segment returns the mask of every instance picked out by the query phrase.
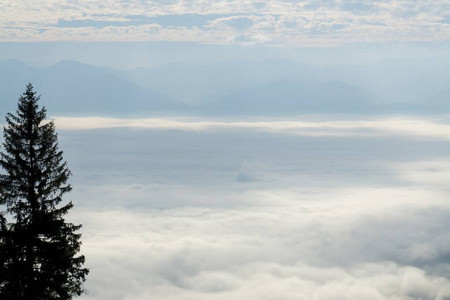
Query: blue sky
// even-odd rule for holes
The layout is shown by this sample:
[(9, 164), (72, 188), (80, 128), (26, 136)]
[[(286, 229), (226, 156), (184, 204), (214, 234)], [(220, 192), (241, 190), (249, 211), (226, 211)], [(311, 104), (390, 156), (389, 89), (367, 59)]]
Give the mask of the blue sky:
[(321, 0), (315, 1), (240, 1), (234, 0), (226, 1), (76, 1), (43, 0), (39, 1), (3, 1), (0, 5), (0, 41), (7, 42), (52, 41), (184, 41), (219, 44), (251, 44), (255, 43), (311, 47), (312, 46), (334, 46), (348, 43), (444, 41), (450, 38), (450, 4), (446, 0), (424, 1), (344, 1)]
[(375, 62), (388, 58), (407, 58), (448, 57), (450, 40), (450, 3), (444, 0), (428, 1), (405, 0), (401, 1), (335, 1), (329, 0), (307, 1), (244, 1), (230, 0), (224, 1), (72, 1), (49, 0), (33, 1), (9, 1), (0, 2), (0, 60), (15, 58), (36, 63), (49, 64), (65, 59), (71, 59), (90, 64), (122, 68), (132, 68), (142, 66), (152, 66), (173, 62), (205, 62), (238, 58), (260, 60), (271, 58), (282, 58), (320, 64)]

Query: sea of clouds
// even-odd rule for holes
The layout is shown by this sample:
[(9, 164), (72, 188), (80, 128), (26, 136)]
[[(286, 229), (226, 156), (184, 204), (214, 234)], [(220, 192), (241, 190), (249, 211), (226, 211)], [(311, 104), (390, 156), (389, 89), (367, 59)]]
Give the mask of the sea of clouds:
[(347, 118), (314, 116), (293, 118), (288, 120), (262, 119), (235, 120), (153, 119), (132, 120), (91, 118), (55, 118), (61, 148), (72, 172), (73, 191), (66, 199), (74, 201), (75, 207), (68, 216), (68, 220), (83, 224), (83, 253), (91, 270), (86, 284), (87, 294), (79, 298), (84, 300), (211, 299), (366, 299), (450, 299), (450, 117), (432, 118)]

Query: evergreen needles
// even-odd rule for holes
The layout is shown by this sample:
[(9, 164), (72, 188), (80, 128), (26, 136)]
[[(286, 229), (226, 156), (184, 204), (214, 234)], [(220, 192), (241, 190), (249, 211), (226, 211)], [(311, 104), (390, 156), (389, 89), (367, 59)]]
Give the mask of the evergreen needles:
[(4, 127), (4, 137), (3, 150), (0, 154), (0, 165), (4, 171), (0, 178), (0, 260), (0, 299), (7, 300), (33, 300), (72, 299), (72, 297), (83, 293), (83, 283), (89, 271), (83, 267), (85, 259), (82, 255), (77, 256), (81, 243), (79, 230), (81, 226), (65, 222), (64, 217), (72, 207), (72, 203), (62, 204), (62, 196), (71, 190), (71, 185), (67, 183), (71, 173), (59, 149), (54, 123), (46, 121), (46, 108), (40, 109), (38, 105), (39, 98), (33, 90), (32, 84), (28, 84), (25, 92), (19, 99), (16, 114), (8, 113), (6, 117), (7, 126)]

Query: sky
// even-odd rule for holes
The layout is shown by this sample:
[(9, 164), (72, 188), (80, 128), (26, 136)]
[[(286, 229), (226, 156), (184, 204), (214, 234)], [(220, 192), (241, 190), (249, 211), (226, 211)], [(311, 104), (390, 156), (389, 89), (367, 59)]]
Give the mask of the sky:
[(443, 56), (448, 57), (450, 30), (450, 4), (446, 0), (424, 1), (405, 0), (399, 1), (349, 1), (345, 0), (289, 1), (206, 1), (75, 1), (42, 0), (38, 1), (1, 1), (0, 6), (0, 59), (16, 58), (42, 64), (49, 64), (62, 59), (72, 59), (87, 63), (122, 68), (134, 68), (140, 66), (151, 66), (174, 62), (216, 61), (236, 58), (253, 59), (263, 59), (276, 57), (325, 64), (374, 62), (389, 58)]
[(207, 0), (193, 1), (77, 1), (41, 0), (32, 2), (24, 1), (4, 1), (0, 4), (1, 18), (0, 40), (4, 42), (55, 41), (111, 42), (116, 41), (128, 42), (135, 41), (177, 41), (219, 44), (247, 44), (260, 43), (302, 46), (328, 46), (346, 43), (377, 42), (448, 41), (450, 34), (450, 4), (446, 0), (423, 1), (335, 1), (331, 0), (305, 1), (236, 1), (211, 1)]

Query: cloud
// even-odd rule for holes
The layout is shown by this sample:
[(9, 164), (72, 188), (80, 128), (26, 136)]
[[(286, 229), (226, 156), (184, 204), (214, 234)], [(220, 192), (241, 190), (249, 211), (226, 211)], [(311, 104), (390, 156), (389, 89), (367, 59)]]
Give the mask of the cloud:
[(231, 16), (233, 17), (229, 17), (219, 18), (209, 22), (208, 27), (219, 29), (225, 27), (229, 27), (233, 28), (237, 30), (244, 30), (250, 28), (254, 23), (254, 21), (258, 19), (258, 17), (250, 16)]
[[(51, 0), (41, 0), (31, 4), (19, 2), (0, 4), (2, 15), (0, 23), (0, 41), (149, 41), (186, 41), (205, 43), (247, 43), (235, 36), (266, 36), (266, 42), (283, 45), (305, 46), (311, 43), (329, 45), (340, 43), (400, 41), (448, 41), (449, 27), (442, 21), (450, 12), (450, 7), (446, 1), (419, 2), (413, 1), (300, 1), (226, 1), (198, 1), (194, 3), (183, 1), (111, 1), (107, 2), (73, 1), (69, 6), (65, 1)], [(149, 24), (158, 24), (167, 33), (158, 35), (150, 34), (141, 34)], [(104, 22), (111, 22), (114, 34), (99, 29), (105, 27)], [(73, 30), (74, 25), (83, 26), (84, 30)], [(135, 26), (137, 30), (122, 30), (131, 26)], [(285, 18), (292, 20), (287, 23), (282, 23)], [(385, 27), (376, 26), (371, 24), (385, 24)], [(267, 21), (272, 18), (279, 21)], [(182, 30), (184, 34), (178, 34)], [(97, 29), (93, 31), (90, 27)]]
[(235, 180), (238, 182), (251, 182), (256, 180), (256, 178), (252, 175), (248, 173), (241, 171), (239, 171), (237, 175)]
[(400, 176), (406, 181), (412, 182), (417, 185), (438, 185), (442, 186), (449, 182), (450, 178), (450, 164), (448, 161), (434, 160), (429, 161), (420, 161), (412, 163), (403, 164), (401, 163), (395, 164), (395, 168), (396, 168)]
[[(251, 208), (235, 210), (216, 210), (197, 208), (180, 208), (167, 211), (147, 211), (141, 213), (119, 210), (87, 211), (81, 219), (85, 225), (84, 247), (92, 272), (87, 287), (91, 292), (84, 299), (144, 299), (149, 295), (156, 299), (225, 299), (230, 298), (263, 299), (340, 299), (406, 299), (410, 298), (435, 299), (445, 299), (450, 296), (449, 281), (439, 273), (439, 268), (448, 268), (448, 264), (435, 263), (432, 258), (422, 256), (422, 260), (434, 262), (425, 269), (407, 264), (414, 262), (408, 255), (410, 249), (421, 247), (421, 240), (431, 236), (437, 236), (429, 241), (429, 247), (434, 251), (439, 248), (439, 239), (449, 239), (445, 223), (440, 223), (439, 232), (434, 231), (427, 225), (438, 214), (439, 208), (425, 218), (419, 218), (423, 211), (406, 211), (398, 206), (385, 216), (386, 211), (340, 216), (329, 215), (321, 207), (308, 211), (296, 206), (285, 209), (273, 206), (265, 208)], [(408, 229), (407, 225), (415, 224), (405, 241), (404, 235)], [(413, 233), (415, 228), (421, 228), (422, 234)], [(365, 223), (367, 217), (372, 220)]]
[(432, 139), (445, 140), (450, 139), (450, 125), (438, 120), (426, 119), (388, 118), (367, 121), (365, 120), (343, 121), (338, 120), (328, 121), (261, 121), (257, 120), (241, 121), (221, 121), (195, 120), (185, 120), (153, 118), (143, 119), (125, 119), (93, 117), (80, 118), (76, 117), (55, 117), (56, 123), (59, 128), (64, 130), (68, 129), (83, 130), (111, 128), (137, 128), (173, 130), (200, 131), (232, 129), (242, 129), (257, 130), (295, 135), (316, 136), (364, 136), (368, 135), (377, 136), (387, 136), (392, 135), (407, 136)]
[(145, 119), (137, 120), (82, 118), (56, 118), (60, 146), (74, 175), (72, 181), (74, 189), (66, 199), (74, 202), (75, 208), (68, 216), (69, 221), (83, 224), (83, 251), (91, 271), (86, 286), (90, 293), (79, 299), (93, 300), (146, 299), (356, 299), (446, 299), (450, 297), (450, 231), (450, 209), (447, 176), (448, 146), (446, 118), (424, 119), (395, 118), (345, 121), (329, 117), (305, 117), (305, 121), (249, 120), (243, 122), (182, 119)]

